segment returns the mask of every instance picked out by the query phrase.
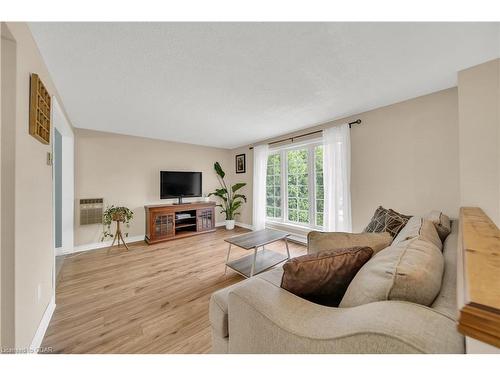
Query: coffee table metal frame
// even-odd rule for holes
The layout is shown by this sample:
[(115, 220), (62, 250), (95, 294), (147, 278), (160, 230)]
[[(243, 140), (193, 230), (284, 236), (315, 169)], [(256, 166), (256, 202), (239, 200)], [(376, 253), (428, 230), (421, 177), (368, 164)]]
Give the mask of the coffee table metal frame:
[[(228, 267), (246, 278), (252, 277), (269, 269), (278, 264), (290, 259), (290, 255), (287, 237), (291, 234), (284, 232), (268, 229), (264, 229), (263, 231), (282, 232), (281, 236), (263, 242), (259, 242), (252, 246), (244, 247), (236, 243), (239, 237), (248, 236), (249, 233), (227, 239), (225, 241), (229, 243), (226, 259), (224, 275), (226, 273)], [(250, 250), (253, 249), (253, 254), (237, 259), (229, 263), (229, 261), (232, 245), (237, 246), (246, 250)], [(287, 254), (286, 256), (282, 254), (265, 248), (265, 245), (281, 240), (284, 240), (286, 248)], [(256, 265), (258, 254), (265, 258), (264, 259), (259, 270), (256, 270)], [(249, 274), (242, 270), (248, 266), (248, 263), (251, 259), (251, 268)], [(262, 247), (262, 251), (258, 251), (260, 247)], [(262, 232), (260, 231), (252, 233)]]

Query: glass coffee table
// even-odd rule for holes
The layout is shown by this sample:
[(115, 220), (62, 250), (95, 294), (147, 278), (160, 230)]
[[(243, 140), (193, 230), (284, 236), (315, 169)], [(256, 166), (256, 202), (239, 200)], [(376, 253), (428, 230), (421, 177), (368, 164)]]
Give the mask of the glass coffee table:
[[(228, 267), (247, 278), (263, 272), (280, 263), (290, 259), (290, 254), (287, 239), (290, 234), (285, 232), (271, 229), (264, 229), (232, 237), (224, 240), (229, 243), (226, 261), (225, 274)], [(230, 254), (232, 245), (237, 246), (246, 250), (253, 250), (254, 253), (232, 261), (229, 261)], [(282, 254), (265, 248), (265, 245), (284, 239), (287, 255)], [(258, 249), (262, 247), (262, 251)]]

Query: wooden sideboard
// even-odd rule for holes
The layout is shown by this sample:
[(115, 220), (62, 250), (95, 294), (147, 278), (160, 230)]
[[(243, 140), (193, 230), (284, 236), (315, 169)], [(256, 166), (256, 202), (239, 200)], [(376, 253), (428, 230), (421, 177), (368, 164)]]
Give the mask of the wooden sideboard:
[[(176, 205), (171, 204), (159, 205), (145, 205), (146, 223), (146, 230), (145, 241), (149, 244), (181, 238), (200, 234), (215, 231), (215, 202), (194, 202)], [(178, 215), (184, 215), (182, 218)]]

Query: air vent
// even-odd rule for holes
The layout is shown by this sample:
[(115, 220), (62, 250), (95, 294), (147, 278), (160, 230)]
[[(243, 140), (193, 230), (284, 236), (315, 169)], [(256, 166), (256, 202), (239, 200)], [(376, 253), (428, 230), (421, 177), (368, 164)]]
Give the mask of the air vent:
[(102, 224), (103, 212), (103, 198), (95, 198), (93, 199), (80, 199), (80, 225), (98, 224)]

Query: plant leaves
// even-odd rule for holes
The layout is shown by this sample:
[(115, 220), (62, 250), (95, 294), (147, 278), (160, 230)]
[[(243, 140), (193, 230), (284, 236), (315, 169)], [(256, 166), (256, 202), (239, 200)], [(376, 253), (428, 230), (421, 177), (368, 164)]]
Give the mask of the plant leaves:
[(231, 205), (231, 211), (234, 212), (242, 205), (242, 201), (233, 201)]
[(246, 183), (237, 183), (232, 186), (232, 191), (233, 193), (245, 186), (246, 186)]
[(111, 227), (112, 222), (118, 219), (122, 222), (128, 227), (130, 222), (133, 218), (134, 212), (127, 207), (122, 207), (124, 206), (119, 207), (112, 205), (107, 207), (103, 214), (103, 221), (102, 219), (103, 228), (101, 241), (108, 237), (114, 237), (114, 235), (110, 233)]
[(217, 189), (213, 192), (209, 193), (208, 196), (216, 196), (222, 199), (222, 204), (215, 205), (221, 208), (221, 213), (225, 213), (226, 220), (232, 220), (234, 216), (240, 214), (235, 211), (242, 206), (243, 202), (246, 202), (247, 200), (246, 196), (242, 194), (232, 194), (247, 185), (246, 183), (237, 183), (231, 186), (231, 190), (229, 190), (224, 179), (225, 175), (226, 175), (221, 166), (219, 162), (214, 162), (214, 170), (218, 176), (218, 180), (222, 188)]
[(245, 195), (240, 194), (236, 194), (233, 196), (233, 200), (242, 199), (246, 202), (247, 202), (247, 199)]
[(214, 165), (214, 169), (218, 175), (222, 178), (226, 177), (225, 176), (225, 173), (219, 163), (220, 162), (216, 162)]
[(213, 196), (217, 196), (224, 200), (226, 203), (228, 199), (227, 196), (227, 191), (226, 193), (225, 189), (216, 189), (216, 191), (208, 194), (208, 196), (215, 195)]

